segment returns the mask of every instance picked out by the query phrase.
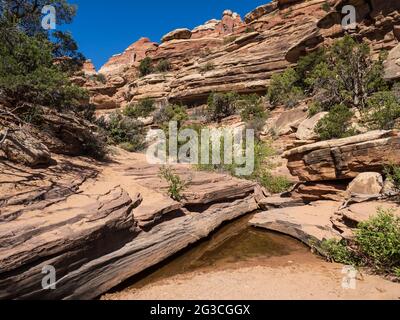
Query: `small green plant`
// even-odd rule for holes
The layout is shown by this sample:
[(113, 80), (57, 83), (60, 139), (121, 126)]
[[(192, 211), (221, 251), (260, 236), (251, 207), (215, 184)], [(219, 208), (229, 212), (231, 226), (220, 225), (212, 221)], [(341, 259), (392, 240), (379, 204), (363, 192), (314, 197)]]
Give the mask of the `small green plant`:
[(351, 136), (356, 134), (355, 130), (351, 128), (351, 121), (354, 115), (350, 109), (344, 105), (340, 104), (341, 105), (337, 105), (330, 110), (329, 114), (319, 121), (316, 127), (315, 132), (317, 133), (321, 140), (326, 140), (343, 138)]
[(281, 74), (277, 74), (273, 75), (271, 79), (271, 83), (268, 90), (268, 96), (270, 103), (274, 106), (281, 104), (290, 107), (294, 106), (305, 96), (301, 87), (297, 85), (299, 78), (297, 72), (292, 68), (288, 68)]
[(154, 102), (152, 99), (143, 99), (136, 104), (134, 105), (128, 105), (123, 112), (125, 116), (137, 119), (138, 118), (146, 118), (150, 116), (156, 109)]
[(238, 102), (238, 108), (241, 109), (241, 117), (243, 122), (248, 122), (257, 119), (265, 120), (267, 118), (267, 114), (266, 111), (261, 102), (261, 98), (257, 95), (255, 94), (251, 94), (253, 95), (244, 96), (240, 97), (239, 101)]
[(400, 118), (400, 101), (393, 92), (389, 91), (381, 91), (383, 92), (378, 92), (369, 97), (367, 101), (367, 108), (364, 112), (363, 116), (363, 120), (369, 129), (374, 130), (389, 130), (395, 128), (397, 122)]
[(214, 121), (219, 122), (223, 119), (232, 115), (236, 113), (237, 107), (238, 95), (232, 92), (230, 93), (213, 93), (209, 96), (208, 101), (207, 113), (210, 121)]
[(139, 69), (140, 76), (143, 77), (150, 74), (154, 72), (154, 70), (152, 64), (152, 60), (150, 57), (146, 57), (140, 62)]
[(156, 71), (160, 73), (162, 73), (167, 72), (171, 70), (171, 66), (169, 61), (165, 59), (161, 59), (163, 60), (160, 60), (156, 67)]
[(115, 144), (119, 145), (129, 151), (133, 152), (142, 150), (145, 146), (145, 137), (146, 133), (142, 122), (136, 120), (125, 116), (119, 112), (115, 112), (110, 115), (109, 121), (105, 121), (103, 118), (98, 121), (99, 126), (104, 129), (109, 139), (109, 144)]
[(400, 191), (400, 166), (395, 165), (391, 164), (393, 165), (386, 166), (384, 172), (386, 176), (394, 185), (397, 190)]
[(321, 247), (322, 252), (323, 252), (329, 261), (336, 261), (334, 262), (350, 265), (356, 265), (356, 260), (353, 252), (350, 250), (345, 241), (341, 241), (333, 239), (329, 239), (331, 240), (326, 240), (322, 242)]
[(247, 26), (245, 30), (245, 33), (251, 33), (256, 31), (254, 27), (255, 26)]
[(182, 199), (182, 193), (186, 188), (186, 184), (176, 173), (175, 175), (174, 171), (169, 167), (164, 166), (160, 168), (160, 177), (165, 180), (168, 184), (168, 194), (173, 200), (177, 201), (181, 201)]
[(264, 187), (270, 192), (274, 194), (282, 193), (288, 190), (292, 185), (292, 184), (286, 177), (282, 176), (275, 176), (266, 170), (260, 175), (259, 180), (260, 184)]
[(215, 69), (215, 65), (211, 62), (208, 62), (200, 66), (200, 71), (204, 73), (205, 72), (211, 71)]
[(104, 84), (107, 82), (106, 76), (105, 75), (101, 73), (97, 73), (97, 74), (90, 75), (89, 78), (90, 80)]
[(224, 38), (224, 45), (226, 45), (231, 43), (235, 41), (238, 37), (233, 35), (229, 36)]
[(179, 130), (183, 126), (184, 122), (188, 120), (187, 107), (182, 105), (174, 104), (169, 104), (163, 107), (155, 114), (154, 119), (155, 123), (159, 125), (165, 132), (168, 132), (169, 123), (172, 121), (176, 121)]
[(397, 274), (400, 267), (400, 217), (394, 215), (393, 210), (387, 210), (379, 209), (376, 216), (365, 222), (360, 223), (355, 233), (354, 239), (346, 242), (333, 240), (324, 241), (321, 246), (323, 252), (331, 259), (337, 262), (357, 266), (368, 267), (380, 274)]
[(331, 7), (329, 3), (326, 1), (321, 5), (321, 7), (325, 12), (329, 12), (331, 11)]

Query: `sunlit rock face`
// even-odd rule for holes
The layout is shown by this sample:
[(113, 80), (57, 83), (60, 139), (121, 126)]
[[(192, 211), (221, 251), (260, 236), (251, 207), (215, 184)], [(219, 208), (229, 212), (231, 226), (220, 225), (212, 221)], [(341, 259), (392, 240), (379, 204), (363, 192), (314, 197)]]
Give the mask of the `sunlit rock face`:
[[(177, 29), (166, 35), (160, 45), (145, 38), (139, 40), (126, 49), (124, 53), (112, 57), (99, 71), (107, 76), (117, 75), (125, 79), (125, 85), (117, 88), (114, 99), (119, 106), (148, 97), (160, 101), (181, 102), (190, 106), (204, 103), (211, 92), (265, 93), (267, 89), (272, 75), (280, 72), (297, 61), (299, 57), (323, 45), (332, 43), (336, 39), (344, 36), (345, 32), (342, 26), (342, 7), (349, 3), (355, 6), (357, 13), (357, 27), (351, 34), (369, 44), (375, 57), (383, 50), (392, 50), (398, 44), (400, 36), (400, 1), (335, 0), (283, 1), (268, 2), (247, 14), (244, 22), (239, 15), (229, 10), (224, 11), (220, 19), (212, 19), (193, 29)], [(145, 77), (140, 77), (138, 70), (140, 62), (144, 57), (151, 57), (155, 69), (160, 60), (168, 60), (170, 67), (168, 72), (157, 72)], [(394, 69), (397, 59), (387, 68)]]

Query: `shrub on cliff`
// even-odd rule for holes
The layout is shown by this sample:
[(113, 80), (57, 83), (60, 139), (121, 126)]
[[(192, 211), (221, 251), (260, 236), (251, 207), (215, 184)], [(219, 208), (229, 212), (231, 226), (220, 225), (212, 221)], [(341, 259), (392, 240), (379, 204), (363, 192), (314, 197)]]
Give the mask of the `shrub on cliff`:
[(154, 100), (150, 99), (144, 99), (133, 105), (128, 105), (123, 112), (125, 116), (137, 119), (138, 118), (146, 118), (150, 116), (156, 109), (154, 102)]
[(172, 120), (177, 122), (178, 129), (180, 129), (184, 123), (189, 118), (187, 112), (186, 107), (182, 105), (172, 104), (167, 104), (169, 105), (163, 107), (155, 114), (154, 119), (155, 123), (159, 125), (163, 130), (167, 132), (168, 130), (169, 124)]
[(261, 98), (256, 94), (252, 94), (252, 95), (243, 96), (239, 98), (238, 105), (238, 107), (240, 110), (241, 117), (243, 122), (248, 122), (257, 119), (265, 120), (267, 117), (267, 113), (263, 105), (262, 104)]
[(382, 274), (392, 274), (396, 275), (400, 267), (400, 218), (394, 215), (392, 211), (379, 209), (376, 217), (372, 218), (365, 222), (360, 223), (355, 233), (354, 240), (348, 241), (340, 241), (340, 242), (333, 240), (322, 242), (322, 249), (328, 257), (336, 262), (372, 268), (376, 272)]
[(329, 114), (319, 121), (316, 127), (315, 132), (317, 133), (321, 140), (326, 140), (343, 138), (351, 136), (356, 134), (356, 131), (351, 127), (354, 114), (349, 108), (342, 104), (340, 104), (333, 107), (329, 112)]
[(300, 100), (304, 97), (302, 87), (298, 86), (299, 76), (293, 68), (287, 68), (283, 73), (279, 74), (274, 74), (271, 79), (271, 83), (269, 87), (267, 96), (268, 96), (270, 102), (274, 107), (281, 104), (286, 106), (291, 107), (295, 106), (298, 102)]
[(381, 91), (383, 92), (378, 92), (369, 97), (367, 101), (367, 107), (363, 113), (363, 120), (369, 129), (374, 130), (387, 130), (395, 128), (397, 126), (400, 119), (400, 99), (396, 97), (394, 93), (390, 91)]
[(154, 72), (154, 69), (152, 65), (152, 60), (150, 57), (146, 57), (140, 62), (139, 69), (140, 76), (143, 77), (150, 74)]
[(208, 103), (207, 112), (209, 121), (214, 121), (219, 122), (225, 118), (235, 114), (237, 110), (238, 95), (235, 93), (212, 93), (208, 99)]
[(321, 60), (308, 75), (305, 82), (314, 91), (314, 95), (320, 93), (323, 97), (321, 103), (324, 109), (328, 110), (332, 107), (338, 104), (344, 104), (350, 107), (355, 107), (362, 109), (366, 107), (368, 97), (375, 92), (381, 91), (387, 89), (387, 85), (383, 78), (384, 69), (383, 64), (385, 57), (383, 53), (376, 62), (372, 58), (369, 46), (364, 43), (359, 43), (350, 36), (346, 35), (345, 37), (337, 41), (330, 47), (324, 50)]
[(167, 72), (171, 70), (171, 66), (168, 60), (164, 59), (160, 60), (156, 67), (156, 71), (160, 73)]

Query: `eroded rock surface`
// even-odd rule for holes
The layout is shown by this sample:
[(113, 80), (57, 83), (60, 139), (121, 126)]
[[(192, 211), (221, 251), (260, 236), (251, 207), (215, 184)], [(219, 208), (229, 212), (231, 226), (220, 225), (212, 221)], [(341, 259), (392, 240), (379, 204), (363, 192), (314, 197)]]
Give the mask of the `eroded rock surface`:
[(382, 172), (385, 165), (393, 164), (399, 164), (400, 154), (400, 134), (396, 131), (372, 131), (365, 134), (337, 140), (325, 141), (307, 145), (289, 150), (283, 156), (288, 159), (288, 167), (292, 174), (299, 177), (303, 181), (320, 181), (344, 179), (351, 179), (357, 177), (359, 173), (368, 172)]

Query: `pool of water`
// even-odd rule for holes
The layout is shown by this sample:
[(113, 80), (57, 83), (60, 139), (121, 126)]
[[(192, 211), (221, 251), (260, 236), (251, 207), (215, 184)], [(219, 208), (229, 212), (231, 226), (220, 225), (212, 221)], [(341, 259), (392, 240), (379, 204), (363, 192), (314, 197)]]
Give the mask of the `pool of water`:
[(178, 254), (164, 262), (130, 279), (112, 292), (119, 292), (128, 289), (139, 289), (147, 285), (178, 275), (195, 272), (204, 272), (232, 268), (239, 268), (248, 265), (268, 265), (270, 259), (272, 258), (289, 256), (295, 254), (304, 254), (311, 255), (309, 250), (306, 246), (291, 238), (280, 234), (269, 232), (265, 230), (249, 227), (248, 222), (253, 217), (249, 215), (226, 224), (213, 233), (211, 236), (190, 248)]

